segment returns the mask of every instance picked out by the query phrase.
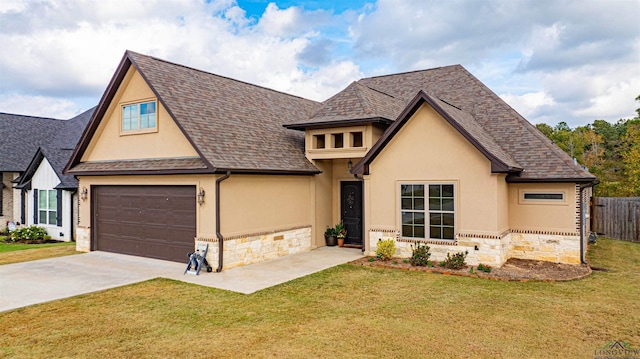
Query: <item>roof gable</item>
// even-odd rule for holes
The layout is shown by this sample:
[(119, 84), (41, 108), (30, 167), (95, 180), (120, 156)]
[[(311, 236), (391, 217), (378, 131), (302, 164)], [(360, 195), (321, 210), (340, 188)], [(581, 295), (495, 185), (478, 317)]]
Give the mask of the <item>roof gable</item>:
[(491, 138), (497, 147), (489, 146), (485, 148), (499, 158), (506, 154), (514, 160), (524, 171), (507, 176), (509, 181), (565, 181), (592, 182), (596, 178), (580, 166), (575, 165), (572, 159), (481, 82), (460, 65), (361, 79), (359, 82), (369, 87), (391, 95), (408, 103), (420, 90), (455, 107), (471, 116), (474, 122)]
[(357, 163), (350, 172), (357, 174), (369, 174), (369, 166), (373, 160), (377, 157), (391, 140), (419, 109), (425, 103), (432, 107), (436, 112), (454, 128), (491, 162), (491, 168), (492, 172), (514, 173), (522, 170), (516, 161), (503, 151), (483, 129), (475, 123), (470, 115), (453, 106), (431, 96), (420, 90), (398, 118), (385, 132), (383, 136), (373, 147), (362, 160)]
[(140, 74), (204, 162), (207, 172), (220, 173), (230, 170), (239, 173), (292, 173), (311, 174), (320, 172), (304, 156), (304, 138), (302, 134), (286, 130), (281, 126), (283, 122), (309, 116), (318, 109), (319, 103), (290, 95), (132, 52), (127, 50), (117, 71), (104, 94), (97, 111), (82, 139), (67, 169), (77, 166), (109, 104), (112, 100), (129, 67), (133, 65)]
[(65, 174), (63, 172), (65, 166), (69, 160), (77, 144), (80, 137), (95, 109), (94, 107), (69, 120), (63, 121), (62, 125), (49, 141), (37, 149), (24, 173), (20, 178), (16, 188), (27, 188), (33, 176), (45, 157), (61, 182), (56, 188), (65, 189), (70, 189), (77, 188), (77, 181), (74, 176)]

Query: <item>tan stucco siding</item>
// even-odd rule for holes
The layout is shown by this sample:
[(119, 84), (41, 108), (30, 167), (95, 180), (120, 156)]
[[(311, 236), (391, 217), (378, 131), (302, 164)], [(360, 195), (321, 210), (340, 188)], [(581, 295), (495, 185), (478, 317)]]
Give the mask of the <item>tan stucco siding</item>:
[[(142, 77), (132, 66), (127, 73), (120, 87), (117, 91), (87, 149), (82, 156), (82, 161), (118, 160), (125, 159), (190, 157), (197, 156), (197, 153), (165, 109), (160, 103)], [(121, 132), (121, 105), (150, 100), (157, 100), (157, 131), (143, 133)]]
[(312, 176), (263, 176), (233, 175), (221, 183), (221, 232), (226, 237), (281, 230), (312, 225), (310, 200), (311, 192)]
[(333, 171), (333, 164), (331, 160), (318, 160), (313, 163), (322, 173), (314, 176), (313, 181), (314, 198), (311, 204), (313, 211), (314, 224), (315, 246), (325, 246), (324, 235), (327, 226), (333, 226), (335, 222), (333, 215)]
[[(575, 183), (542, 183), (538, 184), (509, 184), (509, 219), (511, 229), (520, 230), (549, 231), (572, 233), (576, 232), (576, 194)], [(549, 193), (564, 193), (564, 199), (562, 202), (550, 201), (527, 201), (522, 198), (524, 192)]]
[(365, 190), (366, 196), (365, 203), (371, 203), (367, 207), (371, 212), (367, 218), (369, 227), (400, 230), (400, 207), (399, 198), (400, 184), (422, 182), (451, 183), (455, 184), (456, 208), (456, 232), (494, 233), (505, 227), (506, 215), (498, 209), (504, 199), (504, 176), (492, 174), (490, 168), (490, 161), (485, 157), (456, 130), (428, 105), (423, 105), (394, 137), (381, 153), (371, 164), (367, 184), (370, 188)]

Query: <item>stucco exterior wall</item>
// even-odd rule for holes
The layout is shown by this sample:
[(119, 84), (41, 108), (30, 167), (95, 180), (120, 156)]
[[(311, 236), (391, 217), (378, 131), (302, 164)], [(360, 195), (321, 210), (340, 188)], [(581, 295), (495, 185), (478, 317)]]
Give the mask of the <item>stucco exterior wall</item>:
[(127, 159), (193, 157), (199, 156), (159, 101), (157, 101), (157, 131), (145, 133), (121, 132), (121, 105), (150, 100), (157, 100), (153, 93), (139, 73), (131, 66), (115, 96), (82, 158), (82, 161), (94, 161)]
[[(248, 237), (254, 236), (258, 233), (274, 233), (292, 228), (311, 227), (313, 221), (311, 217), (311, 184), (313, 176), (281, 176), (233, 175), (220, 183), (221, 207), (221, 232), (225, 238), (241, 236)], [(91, 186), (110, 185), (186, 185), (195, 186), (197, 192), (201, 187), (205, 192), (205, 202), (201, 205), (196, 204), (196, 236), (212, 240), (216, 239), (215, 206), (215, 181), (220, 175), (164, 175), (160, 176), (79, 176), (79, 189), (88, 188), (88, 199), (79, 201), (79, 222), (77, 234), (77, 250), (90, 251), (91, 199)]]
[(400, 213), (400, 185), (407, 183), (453, 183), (455, 187), (455, 199), (456, 233), (465, 232), (484, 234), (495, 234), (505, 226), (505, 212), (498, 209), (504, 199), (504, 176), (491, 174), (490, 162), (447, 122), (428, 106), (424, 105), (405, 125), (373, 162), (370, 167), (370, 174), (367, 179), (366, 203), (373, 203), (366, 207), (371, 211), (367, 226), (369, 228), (399, 229), (401, 224)]
[(251, 233), (282, 230), (288, 228), (311, 226), (313, 222), (311, 215), (311, 176), (275, 176), (253, 175), (233, 175), (221, 183), (221, 231), (224, 236), (250, 235)]
[[(511, 183), (509, 186), (509, 220), (511, 229), (535, 231), (540, 231), (570, 233), (578, 233), (576, 213), (579, 212), (579, 202), (577, 202), (576, 183), (535, 183), (517, 184)], [(564, 193), (564, 201), (538, 201), (524, 200), (522, 197), (524, 193)]]
[(312, 216), (314, 220), (314, 246), (317, 247), (326, 245), (324, 238), (324, 233), (327, 227), (335, 224), (333, 213), (333, 204), (334, 200), (333, 191), (333, 164), (332, 160), (318, 160), (313, 163), (323, 173), (313, 176), (313, 197), (311, 205), (314, 212)]

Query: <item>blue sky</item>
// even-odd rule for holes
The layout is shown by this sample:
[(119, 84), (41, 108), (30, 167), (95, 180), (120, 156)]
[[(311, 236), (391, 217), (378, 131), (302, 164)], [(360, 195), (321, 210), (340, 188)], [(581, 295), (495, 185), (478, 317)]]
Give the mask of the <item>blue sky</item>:
[(93, 1), (71, 0), (1, 0), (0, 9), (0, 111), (56, 118), (69, 118), (97, 104), (126, 49), (320, 101), (324, 100), (359, 78), (457, 64), (465, 67), (532, 123), (544, 122), (553, 125), (563, 120), (573, 127), (604, 119), (612, 122), (633, 116), (640, 104), (634, 100), (640, 89), (640, 0), (438, 0), (317, 1), (203, 0), (111, 0)]

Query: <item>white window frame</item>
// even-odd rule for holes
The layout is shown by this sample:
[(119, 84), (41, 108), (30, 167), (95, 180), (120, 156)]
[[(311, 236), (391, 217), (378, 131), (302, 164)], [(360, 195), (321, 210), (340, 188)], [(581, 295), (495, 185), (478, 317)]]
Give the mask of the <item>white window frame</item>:
[[(47, 225), (57, 225), (57, 190), (38, 190), (38, 224)], [(42, 207), (43, 202), (43, 198), (45, 199), (45, 205), (46, 206)], [(53, 194), (53, 202), (51, 196)], [(43, 192), (46, 195), (43, 197)]]

